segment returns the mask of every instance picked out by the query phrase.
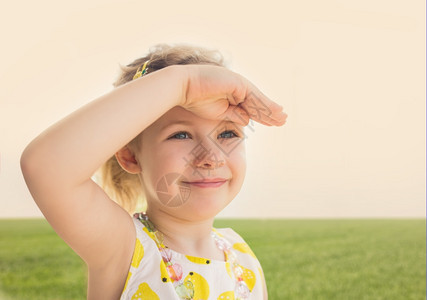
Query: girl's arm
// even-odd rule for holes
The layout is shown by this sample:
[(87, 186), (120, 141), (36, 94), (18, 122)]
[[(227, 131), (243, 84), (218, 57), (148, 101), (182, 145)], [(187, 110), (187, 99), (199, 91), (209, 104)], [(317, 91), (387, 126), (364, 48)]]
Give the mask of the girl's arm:
[(35, 201), (52, 227), (88, 265), (94, 268), (101, 267), (114, 256), (123, 255), (129, 248), (125, 241), (134, 241), (135, 231), (130, 215), (107, 196), (100, 187), (91, 180), (91, 176), (105, 161), (168, 110), (180, 102), (184, 90), (185, 74), (179, 68), (169, 67), (139, 79), (118, 88), (81, 108), (49, 128), (30, 143), (23, 152), (21, 159), (21, 168), (28, 187)]
[[(270, 114), (251, 116), (254, 120), (267, 125), (283, 125), (286, 119), (286, 114), (282, 113), (282, 107), (267, 98), (245, 78), (224, 68), (214, 66), (189, 65), (167, 67), (124, 85), (88, 104), (52, 126), (31, 142), (24, 151), (21, 158), (21, 167), (31, 194), (46, 218), (55, 230), (88, 265), (90, 270), (100, 270), (116, 257), (129, 257), (135, 238), (134, 226), (129, 214), (107, 196), (100, 187), (91, 180), (92, 175), (111, 156), (172, 107), (179, 105), (202, 117), (212, 119), (221, 119), (227, 117), (234, 121), (247, 124), (249, 120), (248, 115), (250, 104), (244, 101), (255, 93), (264, 106), (269, 108)], [(238, 118), (237, 113), (244, 113)]]

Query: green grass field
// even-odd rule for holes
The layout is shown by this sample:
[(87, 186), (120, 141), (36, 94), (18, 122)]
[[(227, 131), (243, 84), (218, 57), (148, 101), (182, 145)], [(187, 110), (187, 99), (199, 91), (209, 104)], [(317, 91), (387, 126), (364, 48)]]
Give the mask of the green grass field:
[[(398, 300), (426, 299), (426, 219), (390, 220), (362, 220), (217, 220), (215, 227), (231, 227), (242, 235), (257, 255), (263, 267), (269, 291), (269, 299), (275, 300), (296, 299), (376, 299)], [(23, 219), (19, 220), (0, 220), (0, 300), (27, 299), (86, 299), (87, 273), (85, 264), (79, 258), (56, 234), (45, 220), (35, 219)]]

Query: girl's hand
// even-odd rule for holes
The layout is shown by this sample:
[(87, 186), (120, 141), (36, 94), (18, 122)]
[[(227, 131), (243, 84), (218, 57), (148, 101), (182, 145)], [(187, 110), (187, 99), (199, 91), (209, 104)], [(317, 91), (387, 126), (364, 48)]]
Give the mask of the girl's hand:
[(268, 98), (246, 78), (223, 67), (208, 65), (186, 65), (187, 73), (187, 78), (180, 106), (190, 111), (203, 118), (210, 119), (223, 119), (227, 118), (232, 121), (246, 126), (251, 119), (267, 126), (282, 126), (286, 121), (287, 115), (282, 111), (283, 107)]

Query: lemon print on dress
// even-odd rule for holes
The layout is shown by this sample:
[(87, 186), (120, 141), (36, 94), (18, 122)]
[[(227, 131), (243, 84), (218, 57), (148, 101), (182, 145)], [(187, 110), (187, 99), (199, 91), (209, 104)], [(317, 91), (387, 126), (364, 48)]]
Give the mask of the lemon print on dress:
[(140, 284), (137, 291), (135, 293), (132, 297), (131, 300), (160, 300), (159, 296), (150, 288), (148, 284), (144, 282), (145, 283)]
[(132, 274), (129, 270), (128, 275), (126, 279), (125, 285), (123, 290), (124, 292), (127, 288), (128, 283), (130, 278), (132, 275)]
[(231, 267), (231, 263), (230, 262), (226, 262), (226, 270), (228, 274), (232, 279), (233, 277), (232, 271)]
[(190, 261), (197, 264), (209, 264), (212, 262), (209, 259), (197, 257), (191, 256), (186, 255), (186, 258)]
[(249, 254), (250, 255), (255, 258), (256, 258), (255, 254), (254, 253), (246, 243), (235, 243), (233, 246), (233, 248), (243, 253)]
[(242, 266), (241, 267), (243, 271), (242, 277), (245, 282), (247, 285), (250, 291), (252, 291), (255, 285), (256, 281), (256, 276), (254, 272), (253, 271)]
[(161, 281), (165, 283), (170, 282), (170, 278), (166, 268), (166, 266), (163, 260), (161, 260), (160, 263), (161, 279)]
[(235, 300), (234, 291), (229, 291), (225, 292), (219, 295), (218, 300)]
[(134, 253), (131, 266), (135, 268), (138, 268), (141, 261), (144, 255), (144, 249), (139, 239), (136, 239), (136, 241)]
[[(249, 269), (246, 268), (241, 265), (239, 265), (243, 272), (242, 277), (243, 281), (245, 282), (248, 287), (250, 291), (252, 291), (255, 285), (256, 281), (256, 276), (254, 272)], [(234, 278), (233, 272), (232, 271), (232, 267), (230, 263), (228, 261), (226, 264), (226, 270), (230, 277), (233, 278)]]
[(194, 289), (194, 294), (193, 299), (196, 300), (204, 300), (209, 298), (209, 286), (207, 281), (199, 274), (195, 272), (191, 272), (185, 277), (184, 282), (188, 281), (192, 282)]

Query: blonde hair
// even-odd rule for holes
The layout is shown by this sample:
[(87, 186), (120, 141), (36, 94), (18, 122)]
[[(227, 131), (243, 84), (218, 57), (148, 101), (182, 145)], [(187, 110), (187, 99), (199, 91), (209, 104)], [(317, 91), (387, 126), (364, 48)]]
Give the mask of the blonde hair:
[[(144, 63), (149, 60), (147, 75), (148, 74), (172, 65), (201, 64), (208, 64), (224, 66), (224, 60), (222, 55), (217, 51), (204, 48), (186, 45), (172, 45), (160, 44), (150, 48), (148, 55), (137, 59), (128, 65), (121, 68), (121, 73), (119, 77), (113, 85), (117, 87), (133, 80), (133, 76)], [(101, 182), (102, 187), (109, 197), (120, 205), (131, 214), (137, 209), (145, 210), (146, 204), (143, 188), (138, 174), (131, 174), (125, 171), (118, 163), (115, 156), (111, 156), (101, 167), (97, 175)], [(134, 149), (139, 149), (139, 139), (141, 133), (128, 144)]]

